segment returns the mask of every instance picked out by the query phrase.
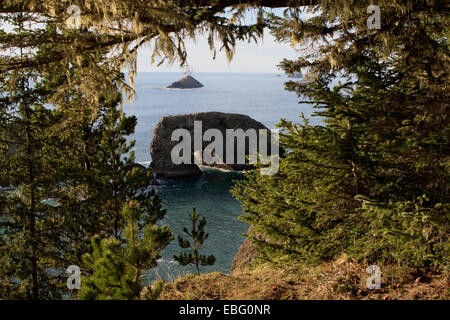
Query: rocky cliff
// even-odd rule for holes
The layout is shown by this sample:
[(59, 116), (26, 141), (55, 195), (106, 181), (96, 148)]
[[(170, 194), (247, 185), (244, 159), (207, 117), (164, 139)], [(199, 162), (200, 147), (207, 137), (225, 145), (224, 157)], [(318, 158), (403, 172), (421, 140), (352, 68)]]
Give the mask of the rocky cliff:
[[(250, 264), (256, 260), (259, 255), (258, 251), (254, 244), (250, 240), (246, 239), (243, 243), (239, 248), (232, 262), (232, 265), (230, 271), (230, 275), (240, 270), (245, 270)], [(247, 234), (251, 234), (253, 230), (252, 231), (252, 227), (250, 227)]]

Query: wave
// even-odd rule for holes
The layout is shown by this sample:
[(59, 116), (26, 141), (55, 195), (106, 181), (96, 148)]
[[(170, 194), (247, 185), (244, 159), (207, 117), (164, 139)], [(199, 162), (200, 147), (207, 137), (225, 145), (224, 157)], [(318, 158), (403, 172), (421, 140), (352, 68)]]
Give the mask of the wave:
[(212, 167), (204, 165), (198, 165), (199, 168), (203, 171), (213, 171), (230, 172), (235, 172), (234, 170), (224, 169), (222, 168)]
[(152, 161), (148, 160), (146, 161), (142, 161), (136, 162), (136, 163), (146, 167), (148, 168), (150, 166), (151, 162)]

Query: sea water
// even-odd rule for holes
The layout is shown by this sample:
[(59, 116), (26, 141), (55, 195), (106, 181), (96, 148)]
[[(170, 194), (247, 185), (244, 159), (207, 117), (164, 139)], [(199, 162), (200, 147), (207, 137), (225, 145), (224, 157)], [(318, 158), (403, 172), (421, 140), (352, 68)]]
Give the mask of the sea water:
[[(179, 73), (139, 73), (135, 81), (136, 99), (131, 103), (124, 104), (124, 112), (128, 115), (135, 115), (138, 121), (135, 134), (129, 138), (136, 141), (135, 151), (136, 161), (147, 166), (151, 163), (150, 148), (154, 128), (163, 116), (215, 111), (220, 112), (246, 114), (273, 130), (281, 118), (296, 122), (301, 122), (299, 117), (302, 112), (309, 119), (313, 111), (311, 105), (299, 104), (299, 99), (295, 93), (284, 90), (284, 83), (289, 80), (286, 76), (274, 74), (203, 73), (192, 74), (205, 88), (187, 90), (170, 90), (165, 87), (183, 76)], [(229, 192), (235, 181), (245, 178), (240, 173), (209, 169), (199, 178), (166, 181), (156, 188), (168, 213), (162, 222), (171, 228), (175, 236), (182, 235), (183, 227), (191, 227), (188, 215), (195, 206), (198, 213), (207, 217), (206, 231), (210, 234), (200, 251), (207, 255), (213, 254), (216, 258), (215, 265), (201, 268), (201, 272), (217, 271), (228, 273), (237, 250), (244, 240), (243, 234), (247, 232), (248, 226), (237, 218), (243, 214), (240, 204)], [(165, 279), (173, 279), (183, 274), (195, 272), (193, 268), (180, 266), (173, 260), (173, 255), (182, 251), (176, 238), (163, 252), (157, 268), (148, 272), (144, 278), (148, 284), (159, 276)]]

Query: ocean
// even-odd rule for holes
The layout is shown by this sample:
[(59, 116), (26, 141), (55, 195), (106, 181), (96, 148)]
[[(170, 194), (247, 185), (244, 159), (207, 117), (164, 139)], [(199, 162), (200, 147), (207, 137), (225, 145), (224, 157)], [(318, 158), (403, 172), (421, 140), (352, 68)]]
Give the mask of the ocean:
[[(136, 97), (132, 103), (125, 103), (123, 110), (128, 115), (136, 115), (138, 122), (134, 135), (128, 138), (136, 141), (135, 152), (137, 162), (147, 166), (151, 163), (150, 148), (154, 128), (161, 118), (168, 115), (177, 115), (212, 111), (245, 114), (265, 125), (272, 130), (281, 118), (296, 122), (301, 122), (299, 117), (302, 112), (309, 119), (313, 111), (311, 105), (302, 105), (298, 103), (299, 99), (295, 93), (284, 90), (284, 83), (289, 80), (286, 76), (274, 74), (222, 73), (196, 73), (191, 75), (203, 84), (204, 88), (188, 90), (171, 90), (165, 88), (184, 75), (180, 73), (139, 73), (135, 81)], [(237, 219), (243, 213), (240, 204), (229, 192), (235, 181), (244, 178), (241, 173), (207, 169), (200, 178), (166, 181), (156, 188), (168, 212), (162, 223), (170, 226), (175, 236), (182, 235), (182, 227), (191, 225), (187, 214), (195, 207), (198, 213), (207, 217), (206, 232), (210, 233), (200, 252), (207, 255), (214, 254), (217, 262), (212, 266), (200, 268), (203, 273), (215, 271), (228, 273), (235, 254), (244, 240), (243, 234), (247, 233), (248, 225)], [(176, 238), (163, 252), (157, 268), (149, 271), (145, 276), (145, 280), (148, 284), (158, 277), (169, 280), (188, 273), (194, 273), (194, 268), (180, 266), (173, 260), (173, 255), (182, 251)]]

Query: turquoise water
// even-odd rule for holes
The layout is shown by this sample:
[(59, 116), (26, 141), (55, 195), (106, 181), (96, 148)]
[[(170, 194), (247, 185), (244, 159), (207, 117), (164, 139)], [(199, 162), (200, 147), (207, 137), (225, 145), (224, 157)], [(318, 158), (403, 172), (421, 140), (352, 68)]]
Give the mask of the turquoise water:
[[(173, 115), (212, 111), (246, 114), (273, 130), (281, 118), (298, 122), (300, 113), (304, 113), (309, 119), (312, 111), (310, 106), (298, 104), (298, 98), (295, 93), (285, 91), (283, 83), (289, 79), (272, 74), (203, 73), (192, 74), (206, 87), (200, 89), (188, 90), (169, 90), (165, 87), (184, 75), (177, 73), (140, 73), (135, 82), (136, 98), (133, 104), (124, 105), (124, 113), (136, 115), (138, 120), (135, 135), (129, 138), (136, 140), (136, 161), (148, 166), (151, 162), (150, 147), (154, 128), (161, 118), (167, 115)], [(237, 219), (242, 213), (239, 202), (233, 198), (229, 191), (234, 181), (244, 178), (240, 173), (215, 170), (206, 170), (201, 178), (163, 182), (157, 189), (168, 212), (163, 222), (171, 227), (176, 237), (182, 233), (182, 227), (191, 225), (187, 214), (196, 206), (197, 212), (207, 217), (206, 230), (210, 235), (203, 247), (203, 253), (216, 255), (216, 265), (202, 268), (202, 272), (220, 271), (228, 274), (234, 255), (244, 239), (240, 234), (246, 233), (248, 226)], [(156, 273), (166, 279), (174, 278), (181, 274), (194, 271), (194, 269), (179, 266), (173, 259), (173, 255), (179, 253), (178, 241), (174, 240), (163, 252), (158, 268), (149, 272), (146, 276), (148, 282), (156, 278)]]
[(190, 227), (189, 214), (195, 206), (198, 213), (207, 217), (206, 231), (209, 233), (209, 237), (205, 242), (201, 250), (203, 254), (214, 254), (216, 258), (214, 266), (202, 267), (201, 272), (219, 271), (228, 274), (233, 257), (244, 239), (241, 235), (247, 232), (248, 226), (237, 219), (242, 213), (239, 202), (235, 200), (229, 192), (234, 180), (242, 179), (244, 177), (239, 173), (224, 173), (218, 170), (206, 170), (200, 178), (187, 179), (166, 182), (157, 190), (162, 198), (164, 206), (168, 211), (163, 223), (170, 226), (176, 238), (163, 252), (158, 268), (150, 272), (147, 278), (154, 279), (156, 274), (166, 279), (170, 279), (189, 272), (194, 273), (194, 268), (179, 266), (172, 257), (182, 251), (178, 244), (177, 235), (181, 234), (184, 226)]

